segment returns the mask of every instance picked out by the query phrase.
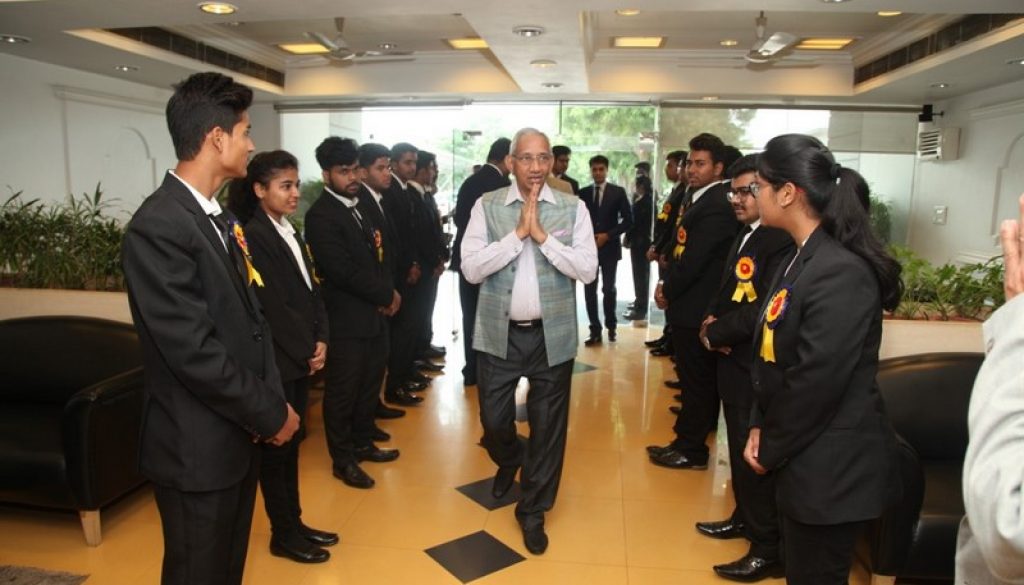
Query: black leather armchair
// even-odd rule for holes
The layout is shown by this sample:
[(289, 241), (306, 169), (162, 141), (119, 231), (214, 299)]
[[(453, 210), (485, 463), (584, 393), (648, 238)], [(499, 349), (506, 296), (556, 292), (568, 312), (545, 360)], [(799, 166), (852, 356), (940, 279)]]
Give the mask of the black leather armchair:
[(964, 512), (961, 482), (963, 462), (968, 440), (967, 413), (973, 384), (984, 357), (982, 353), (933, 353), (889, 359), (879, 363), (878, 382), (892, 423), (901, 440), (901, 469), (904, 491), (902, 500), (869, 526), (861, 549), (872, 575), (872, 584), (893, 583), (897, 577), (918, 580), (953, 580), (957, 531)]
[(138, 472), (138, 444), (144, 397), (140, 348), (133, 326), (89, 317), (27, 317), (0, 322), (0, 502), (79, 511), (87, 543), (96, 547), (101, 541), (99, 510), (146, 481)]

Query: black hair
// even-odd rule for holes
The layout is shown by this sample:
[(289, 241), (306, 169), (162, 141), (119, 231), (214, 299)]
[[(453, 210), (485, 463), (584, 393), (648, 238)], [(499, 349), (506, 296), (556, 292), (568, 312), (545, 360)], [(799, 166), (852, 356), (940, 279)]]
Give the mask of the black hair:
[(746, 173), (756, 172), (758, 169), (757, 164), (758, 158), (758, 154), (749, 154), (739, 158), (728, 167), (726, 173), (726, 178), (731, 179)]
[(606, 169), (609, 165), (609, 161), (608, 158), (602, 155), (598, 154), (590, 158), (587, 165), (591, 167), (597, 164), (605, 165)]
[(713, 164), (723, 163), (723, 150), (725, 146), (720, 138), (710, 133), (701, 133), (691, 139), (688, 145), (691, 151), (699, 150), (709, 152)]
[(553, 157), (557, 158), (561, 156), (567, 156), (572, 154), (571, 150), (568, 146), (562, 145), (557, 145), (552, 148), (552, 153)]
[(436, 163), (436, 155), (428, 151), (420, 150), (417, 156), (417, 171), (427, 168), (432, 164), (430, 163)]
[(192, 161), (199, 153), (206, 135), (217, 126), (230, 134), (252, 102), (253, 94), (250, 88), (236, 82), (230, 77), (214, 72), (205, 72), (192, 75), (175, 86), (175, 91), (166, 106), (166, 118), (177, 158), (182, 161)]
[(687, 158), (688, 152), (684, 150), (676, 150), (669, 152), (666, 156), (666, 161), (673, 160), (678, 162), (683, 161)]
[(403, 142), (394, 144), (390, 151), (391, 160), (397, 161), (404, 155), (410, 152), (414, 154), (418, 153), (418, 149), (414, 145)]
[(734, 146), (730, 145), (724, 145), (722, 149), (722, 157), (721, 161), (723, 164), (723, 171), (725, 175), (725, 178), (732, 178), (728, 173), (728, 169), (738, 160), (743, 157), (742, 152)]
[(256, 194), (254, 185), (258, 184), (268, 187), (273, 178), (282, 170), (298, 168), (298, 161), (291, 153), (281, 150), (257, 153), (248, 164), (246, 177), (232, 180), (229, 186), (227, 202), (228, 207), (243, 225), (248, 223), (259, 206), (259, 199)]
[(315, 157), (322, 170), (327, 171), (336, 166), (350, 166), (356, 163), (360, 149), (354, 139), (332, 136), (323, 140), (319, 146), (315, 149)]
[(770, 140), (758, 158), (758, 175), (777, 189), (789, 181), (806, 192), (808, 202), (820, 217), (822, 229), (842, 245), (865, 260), (873, 270), (878, 280), (883, 309), (892, 310), (898, 306), (903, 288), (900, 275), (902, 269), (899, 263), (889, 255), (872, 231), (869, 216), (863, 200), (867, 192), (867, 183), (854, 169), (844, 168), (836, 162), (832, 153), (817, 139), (806, 135), (788, 134), (778, 136)]
[(510, 154), (511, 139), (503, 137), (494, 141), (490, 147), (487, 156), (487, 162), (496, 163), (502, 162)]
[(358, 148), (358, 162), (360, 167), (364, 168), (368, 168), (374, 164), (378, 159), (383, 158), (392, 159), (392, 152), (385, 146), (378, 143), (365, 143)]
[(650, 172), (651, 168), (650, 162), (642, 161), (635, 164), (634, 168), (645, 171), (646, 172)]

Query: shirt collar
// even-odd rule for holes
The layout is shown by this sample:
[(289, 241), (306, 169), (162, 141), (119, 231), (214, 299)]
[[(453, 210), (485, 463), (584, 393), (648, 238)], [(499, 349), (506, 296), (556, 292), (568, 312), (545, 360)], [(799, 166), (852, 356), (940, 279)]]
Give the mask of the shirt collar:
[(290, 236), (296, 232), (293, 225), (283, 216), (279, 220), (276, 220), (268, 214), (266, 214), (270, 221), (281, 235), (286, 236)]
[(323, 189), (341, 202), (348, 208), (353, 208), (357, 206), (358, 200), (356, 197), (350, 198), (340, 195), (325, 185)]
[(760, 218), (748, 226), (751, 228), (751, 233), (760, 227), (761, 223), (761, 219)]
[(216, 198), (207, 198), (195, 188), (182, 178), (176, 174), (172, 169), (168, 173), (173, 176), (183, 184), (195, 198), (204, 213), (208, 215), (218, 216), (224, 211)]
[[(518, 185), (516, 181), (512, 181), (505, 201), (505, 206), (510, 205), (517, 200), (525, 202), (525, 201), (518, 189)], [(555, 203), (555, 199), (551, 189), (545, 182), (542, 186), (539, 196), (539, 201), (545, 201), (549, 203)]]
[(403, 190), (407, 189), (407, 184), (406, 182), (401, 180), (394, 172), (390, 173), (392, 174), (393, 180), (397, 181)]

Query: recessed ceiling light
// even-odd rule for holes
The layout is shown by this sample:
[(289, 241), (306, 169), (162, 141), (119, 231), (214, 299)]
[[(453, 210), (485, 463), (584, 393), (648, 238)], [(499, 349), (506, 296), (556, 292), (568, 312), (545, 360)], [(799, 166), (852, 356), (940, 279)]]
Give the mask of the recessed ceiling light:
[(138, 71), (139, 67), (129, 65), (125, 65), (117, 65), (113, 68), (120, 72), (131, 72)]
[(938, 89), (944, 89), (950, 87), (951, 85), (950, 83), (942, 82), (935, 82), (937, 83), (932, 83), (931, 82), (930, 87)]
[(641, 11), (633, 8), (627, 9), (619, 9), (615, 11), (619, 16), (630, 17), (639, 15)]
[(1024, 58), (1015, 58), (1006, 61), (1007, 66), (1008, 65), (1017, 65), (1024, 66)]
[(223, 2), (200, 2), (197, 6), (202, 11), (210, 14), (219, 15), (228, 15), (237, 12), (238, 8), (234, 5)]
[(548, 68), (556, 66), (557, 62), (553, 60), (547, 59), (539, 59), (533, 60), (530, 63), (531, 66), (539, 68)]
[(881, 17), (892, 17), (902, 15), (902, 11), (894, 10), (887, 11), (877, 11), (877, 15)]
[(397, 48), (398, 44), (388, 42), (384, 42), (379, 44), (378, 47), (383, 50), (392, 50), (396, 48)]
[(12, 35), (2, 34), (0, 37), (0, 42), (10, 44), (22, 44), (31, 42), (31, 39), (28, 37), (17, 35)]
[(623, 37), (613, 37), (613, 46), (617, 48), (660, 48), (664, 42), (664, 37), (659, 36), (653, 37), (625, 36)]
[(453, 39), (446, 39), (446, 41), (452, 48), (461, 50), (482, 49), (487, 49), (488, 45), (485, 40), (478, 38), (457, 38)]
[(710, 95), (708, 96), (702, 96), (701, 100), (706, 101), (716, 101), (720, 98), (717, 96)]
[(544, 34), (545, 30), (543, 27), (534, 25), (521, 25), (513, 28), (512, 32), (517, 35), (528, 38), (540, 36)]
[(276, 45), (281, 49), (287, 52), (298, 55), (321, 54), (329, 53), (330, 49), (318, 43), (285, 43)]
[(854, 41), (854, 38), (804, 38), (794, 48), (804, 50), (840, 50), (844, 48)]
[(541, 84), (543, 88), (554, 89), (560, 88), (564, 85), (563, 84), (559, 82), (546, 82)]
[(720, 46), (730, 47), (738, 45), (738, 41), (734, 39), (724, 39), (719, 42)]

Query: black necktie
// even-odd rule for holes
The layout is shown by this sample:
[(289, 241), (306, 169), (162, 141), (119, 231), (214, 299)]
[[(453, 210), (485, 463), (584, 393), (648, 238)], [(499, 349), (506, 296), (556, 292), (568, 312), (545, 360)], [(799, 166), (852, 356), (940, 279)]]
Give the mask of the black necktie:
[(208, 215), (216, 227), (225, 246), (225, 248), (230, 248), (229, 243), (229, 237), (228, 226), (226, 222), (223, 218), (223, 214), (216, 215), (212, 213)]

